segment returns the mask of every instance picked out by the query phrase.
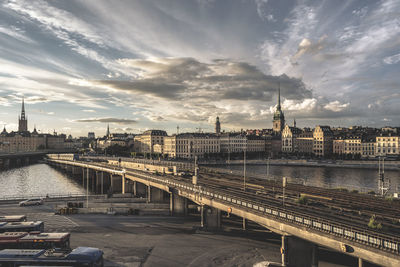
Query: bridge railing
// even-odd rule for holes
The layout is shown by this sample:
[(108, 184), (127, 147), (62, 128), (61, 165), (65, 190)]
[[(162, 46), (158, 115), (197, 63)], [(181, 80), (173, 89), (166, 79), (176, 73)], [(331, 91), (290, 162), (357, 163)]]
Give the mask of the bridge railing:
[(29, 194), (21, 196), (22, 195), (6, 195), (0, 196), (0, 201), (5, 200), (20, 200), (36, 198), (44, 198), (42, 199), (51, 198), (64, 198), (79, 197), (83, 197), (87, 196), (83, 193), (79, 193), (71, 192), (72, 193), (56, 194)]

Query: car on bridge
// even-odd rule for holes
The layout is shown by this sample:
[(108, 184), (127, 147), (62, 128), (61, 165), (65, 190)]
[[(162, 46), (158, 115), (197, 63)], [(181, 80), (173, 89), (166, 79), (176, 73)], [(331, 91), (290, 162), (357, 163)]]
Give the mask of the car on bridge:
[(19, 202), (19, 206), (28, 206), (39, 205), (43, 205), (44, 201), (42, 198), (31, 198), (33, 199), (29, 199)]

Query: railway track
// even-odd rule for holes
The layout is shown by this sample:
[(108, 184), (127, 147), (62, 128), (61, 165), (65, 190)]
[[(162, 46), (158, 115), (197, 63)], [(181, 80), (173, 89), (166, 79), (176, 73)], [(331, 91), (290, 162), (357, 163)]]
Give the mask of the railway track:
[[(350, 210), (360, 212), (370, 216), (375, 215), (383, 219), (389, 219), (396, 222), (400, 222), (400, 201), (395, 200), (389, 201), (382, 198), (365, 194), (357, 194), (330, 189), (326, 189), (317, 187), (307, 186), (289, 183), (285, 189), (286, 193), (299, 196), (303, 193), (309, 194), (317, 196), (315, 200), (328, 207), (346, 210)], [(282, 184), (274, 181), (250, 177), (247, 179), (249, 184), (254, 184), (261, 187), (260, 189), (271, 193), (278, 192), (282, 192)], [(214, 179), (223, 180), (227, 182), (232, 181), (243, 181), (243, 177), (235, 175), (230, 175), (228, 180), (226, 179), (226, 175), (216, 174), (201, 173), (202, 177), (206, 177)], [(333, 199), (330, 202), (327, 198)]]

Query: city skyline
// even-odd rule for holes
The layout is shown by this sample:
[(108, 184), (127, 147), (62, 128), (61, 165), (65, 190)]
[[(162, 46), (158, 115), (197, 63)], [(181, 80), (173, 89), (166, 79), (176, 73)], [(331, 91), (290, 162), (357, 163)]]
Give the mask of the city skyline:
[(6, 124), (7, 131), (18, 130), (17, 118), (23, 96), (30, 123), (27, 128), (32, 131), (34, 123), (43, 132), (56, 131), (83, 137), (89, 132), (104, 133), (109, 122), (111, 131), (141, 132), (147, 129), (162, 129), (174, 134), (178, 124), (181, 132), (195, 131), (200, 127), (207, 131), (213, 131), (215, 118), (219, 116), (223, 130), (259, 128), (272, 128), (272, 116), (275, 111), (278, 83), (281, 87), (282, 109), (289, 125), (295, 117), (299, 127), (314, 127), (318, 124), (337, 126), (359, 125), (377, 127), (389, 125), (398, 126), (400, 78), (396, 74), (400, 69), (400, 26), (396, 15), (400, 10), (400, 3), (396, 1), (347, 1), (335, 6), (329, 1), (180, 1), (117, 2), (112, 5), (105, 1), (0, 1), (0, 63), (3, 67), (0, 72), (0, 124)]

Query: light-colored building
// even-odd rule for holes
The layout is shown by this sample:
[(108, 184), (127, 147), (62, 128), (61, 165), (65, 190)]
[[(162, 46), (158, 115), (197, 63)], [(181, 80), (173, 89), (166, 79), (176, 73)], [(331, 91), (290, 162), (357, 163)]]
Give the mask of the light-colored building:
[(313, 152), (316, 156), (321, 157), (328, 157), (332, 155), (333, 149), (333, 134), (329, 126), (316, 126), (316, 127), (313, 132)]
[(163, 154), (167, 155), (170, 158), (176, 158), (176, 139), (177, 141), (176, 135), (171, 135), (173, 136), (165, 136), (164, 139)]
[(370, 138), (364, 138), (362, 141), (362, 158), (374, 158), (375, 156), (375, 152), (376, 138), (368, 137)]
[(0, 152), (5, 153), (28, 152), (32, 152), (47, 148), (46, 147), (46, 139), (42, 136), (33, 136), (29, 133), (23, 133), (13, 132), (6, 135), (0, 135)]
[(344, 147), (345, 141), (343, 136), (337, 136), (333, 141), (333, 154), (338, 155), (340, 155), (339, 156), (344, 154), (345, 149)]
[(297, 137), (302, 131), (301, 129), (294, 127), (290, 127), (289, 125), (285, 125), (285, 127), (282, 132), (282, 152), (287, 153), (291, 153), (298, 152), (298, 149), (296, 141)]
[(185, 133), (176, 135), (176, 158), (183, 158), (192, 159), (196, 156), (199, 158), (203, 158), (207, 154), (211, 154), (220, 153), (220, 141), (219, 137), (214, 134), (204, 133)]
[(376, 137), (375, 154), (375, 156), (381, 156), (385, 157), (390, 156), (397, 156), (400, 154), (399, 151), (399, 136), (396, 134), (386, 133), (388, 134), (380, 134), (382, 135)]
[(147, 153), (154, 153), (154, 145), (158, 144), (162, 146), (164, 145), (164, 139), (167, 135), (166, 131), (160, 130), (148, 130), (141, 134), (134, 137), (134, 148), (136, 152)]
[(344, 139), (344, 154), (359, 155), (363, 154), (362, 153), (362, 140), (360, 136), (349, 136)]
[(234, 153), (243, 152), (243, 151), (247, 146), (247, 139), (245, 135), (238, 133), (224, 133), (220, 135), (220, 151), (223, 153)]

